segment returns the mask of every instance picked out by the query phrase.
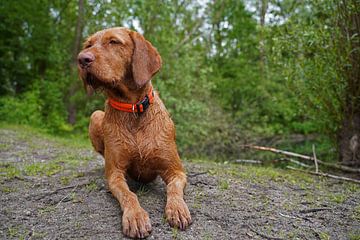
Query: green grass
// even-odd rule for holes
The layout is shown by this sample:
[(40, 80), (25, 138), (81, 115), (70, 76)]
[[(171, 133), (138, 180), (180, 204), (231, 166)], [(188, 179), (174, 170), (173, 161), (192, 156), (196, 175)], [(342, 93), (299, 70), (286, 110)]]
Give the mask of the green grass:
[(6, 193), (10, 193), (16, 191), (14, 188), (7, 187), (3, 186), (5, 187), (1, 187), (0, 190), (1, 192)]
[[(13, 155), (20, 159), (26, 159), (31, 152), (44, 148), (48, 144), (53, 148), (64, 149), (64, 151), (60, 151), (57, 156), (44, 162), (24, 163), (26, 162), (6, 163), (0, 163), (0, 179), (12, 179), (16, 177), (29, 176), (51, 176), (69, 167), (74, 169), (82, 164), (91, 160), (93, 156), (89, 155), (84, 155), (78, 150), (83, 150), (87, 151), (92, 148), (88, 139), (80, 135), (70, 135), (65, 137), (52, 135), (41, 129), (36, 128), (24, 125), (13, 125), (2, 122), (0, 122), (0, 129), (12, 130), (13, 138), (21, 144), (26, 146), (25, 150), (13, 152)], [(0, 151), (9, 151), (13, 146), (7, 143), (0, 144)], [(71, 180), (65, 178), (61, 180), (65, 184)]]
[(69, 176), (62, 176), (60, 179), (62, 185), (69, 185), (69, 184), (72, 180), (73, 178)]
[(229, 184), (228, 180), (224, 179), (221, 179), (219, 183), (219, 187), (221, 190), (225, 190), (229, 189)]
[[(315, 180), (313, 176), (306, 174), (272, 167), (268, 166), (247, 166), (228, 163), (229, 164), (223, 164), (217, 163), (214, 167), (209, 170), (209, 175), (221, 175), (225, 176), (230, 175), (239, 179), (264, 183), (268, 182), (270, 180), (276, 182), (288, 183), (295, 184), (300, 184), (304, 186), (308, 184), (313, 184)], [(199, 161), (203, 163), (208, 164), (205, 162)]]
[(28, 176), (42, 176), (46, 175), (47, 176), (51, 176), (59, 172), (63, 169), (63, 166), (62, 166), (55, 162), (50, 162), (48, 163), (37, 163), (29, 164), (24, 166), (24, 174)]
[(320, 239), (323, 240), (330, 240), (330, 235), (328, 233), (324, 232), (320, 232), (319, 235)]
[(360, 222), (360, 204), (359, 204), (354, 208), (353, 214), (352, 218), (353, 216), (354, 219), (355, 220), (359, 222)]
[[(86, 163), (92, 159), (92, 156), (87, 155), (83, 155), (78, 150), (89, 150), (91, 147), (88, 138), (81, 135), (70, 135), (65, 137), (52, 135), (41, 129), (27, 126), (12, 125), (0, 122), (0, 129), (5, 129), (14, 130), (15, 138), (23, 141), (27, 144), (36, 143), (35, 138), (40, 140), (40, 142), (49, 142), (54, 148), (58, 147), (65, 150), (61, 152), (50, 161), (42, 163), (20, 164), (0, 163), (0, 177), (4, 177), (10, 179), (24, 175), (33, 176), (51, 176), (67, 168), (75, 169), (82, 164)], [(230, 177), (236, 181), (246, 181), (255, 182), (261, 184), (266, 184), (273, 182), (293, 185), (305, 189), (310, 186), (315, 187), (320, 190), (326, 186), (327, 179), (285, 169), (268, 166), (240, 165), (227, 162), (216, 162), (205, 159), (186, 160), (201, 165), (202, 164), (207, 166), (208, 174), (220, 176), (222, 180), (219, 181), (218, 185), (221, 190), (225, 190), (231, 187), (229, 180)], [(356, 184), (344, 183), (344, 192), (330, 195), (328, 195), (330, 201), (337, 203), (341, 203), (346, 200), (348, 194), (360, 191), (360, 187)], [(74, 176), (61, 177), (61, 182), (65, 185), (69, 183)], [(0, 149), (9, 149), (8, 144), (1, 144)], [(24, 152), (19, 152), (17, 157), (21, 158), (26, 157)], [(146, 193), (147, 189), (139, 188), (139, 194)], [(36, 147), (44, 147), (34, 144), (32, 144)]]
[(198, 209), (202, 208), (201, 207), (201, 204), (203, 201), (204, 196), (203, 189), (202, 188), (198, 189), (195, 193), (195, 197), (193, 205), (193, 208)]
[(48, 163), (35, 163), (23, 165), (17, 164), (11, 164), (9, 163), (0, 165), (0, 176), (1, 176), (6, 179), (12, 179), (16, 177), (20, 177), (24, 175), (27, 176), (51, 176), (57, 173), (63, 169), (63, 166), (62, 166), (55, 162), (50, 162)]
[(55, 212), (56, 211), (56, 207), (54, 206), (47, 206), (39, 209), (39, 214), (41, 215)]
[(143, 184), (142, 184), (136, 192), (136, 193), (138, 196), (142, 196), (146, 195), (149, 191), (149, 189), (147, 185)]
[(33, 127), (26, 125), (16, 125), (3, 122), (0, 122), (0, 129), (5, 129), (14, 130), (20, 139), (27, 142), (32, 142), (31, 139), (36, 138), (40, 138), (46, 141), (49, 141), (53, 143), (57, 144), (61, 146), (68, 147), (76, 149), (83, 148), (87, 148), (91, 147), (91, 145), (87, 133), (82, 134), (78, 134), (68, 133), (64, 136), (51, 134), (52, 133), (47, 132), (45, 128), (39, 128)]
[(75, 151), (74, 152), (68, 151), (69, 152), (65, 152), (56, 157), (55, 161), (58, 163), (65, 164), (68, 166), (73, 167), (78, 167), (81, 163), (90, 161), (91, 159), (92, 161), (92, 156), (84, 155), (86, 156), (84, 156), (79, 153)]
[(0, 145), (0, 151), (3, 151), (4, 152), (9, 150), (10, 148), (11, 147), (7, 144), (3, 143), (1, 144)]
[(86, 185), (86, 189), (88, 192), (95, 191), (98, 189), (97, 185), (95, 181), (91, 181), (90, 183)]
[(179, 235), (179, 230), (176, 228), (172, 228), (172, 239), (178, 239)]
[(329, 198), (332, 202), (340, 204), (344, 202), (345, 202), (348, 197), (347, 195), (342, 193), (337, 193), (339, 194), (331, 194), (329, 197)]
[[(259, 184), (266, 185), (272, 182), (279, 183), (306, 190), (315, 188), (319, 191), (326, 191), (328, 187), (328, 179), (323, 177), (314, 176), (308, 174), (270, 166), (244, 165), (217, 162), (217, 163), (207, 161), (203, 159), (194, 159), (186, 161), (195, 163), (200, 166), (205, 165), (209, 175), (219, 176), (223, 179), (218, 183), (219, 189), (224, 190), (230, 188), (231, 184), (226, 179), (231, 178), (238, 182), (245, 181), (253, 182)], [(350, 195), (357, 192), (360, 192), (360, 186), (356, 184), (345, 182), (343, 182), (343, 187), (341, 192), (333, 193), (328, 193), (319, 197), (326, 199), (331, 202), (340, 204), (347, 200)], [(309, 202), (317, 202), (313, 195), (309, 195)]]
[(12, 227), (8, 227), (7, 230), (8, 236), (13, 239), (17, 239), (21, 240), (26, 239), (27, 233), (26, 229), (24, 229), (24, 226), (23, 226), (19, 225), (21, 226)]
[(9, 227), (8, 230), (9, 236), (13, 238), (18, 236), (18, 230), (19, 232), (18, 228), (14, 227)]
[(349, 239), (352, 240), (360, 240), (360, 233), (352, 233), (349, 235)]
[(12, 164), (8, 163), (0, 163), (0, 176), (7, 179), (13, 179), (13, 178), (21, 176), (21, 171)]

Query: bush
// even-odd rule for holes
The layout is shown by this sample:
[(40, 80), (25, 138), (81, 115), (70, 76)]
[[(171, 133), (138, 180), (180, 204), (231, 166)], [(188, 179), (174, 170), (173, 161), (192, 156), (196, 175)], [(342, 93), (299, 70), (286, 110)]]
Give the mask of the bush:
[(47, 124), (43, 122), (41, 114), (43, 105), (39, 97), (40, 93), (39, 89), (35, 87), (35, 88), (22, 94), (18, 97), (6, 96), (0, 98), (0, 120), (11, 123), (18, 124), (28, 124), (34, 126), (43, 127)]

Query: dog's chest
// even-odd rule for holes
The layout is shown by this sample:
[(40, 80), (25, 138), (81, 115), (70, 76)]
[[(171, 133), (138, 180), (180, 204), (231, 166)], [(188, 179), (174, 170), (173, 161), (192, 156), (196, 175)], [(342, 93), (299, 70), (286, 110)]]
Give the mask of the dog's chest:
[(160, 137), (164, 134), (161, 131), (156, 133), (149, 132), (145, 131), (142, 131), (137, 133), (132, 136), (131, 146), (128, 147), (131, 149), (131, 156), (129, 160), (129, 164), (127, 172), (134, 179), (138, 181), (146, 183), (151, 181), (156, 178), (159, 172), (161, 167), (160, 162), (162, 151), (160, 150), (165, 148), (164, 144)]
[(110, 141), (105, 141), (105, 148), (113, 146), (114, 141), (117, 151), (123, 152), (120, 154), (124, 161), (128, 161), (135, 162), (140, 165), (151, 165), (152, 160), (159, 159), (159, 155), (163, 155), (167, 148), (175, 145), (175, 131), (173, 122), (171, 120), (169, 115), (163, 105), (156, 104), (141, 116), (137, 116), (132, 114), (127, 114), (116, 112), (111, 112), (109, 113), (104, 125), (104, 136)]

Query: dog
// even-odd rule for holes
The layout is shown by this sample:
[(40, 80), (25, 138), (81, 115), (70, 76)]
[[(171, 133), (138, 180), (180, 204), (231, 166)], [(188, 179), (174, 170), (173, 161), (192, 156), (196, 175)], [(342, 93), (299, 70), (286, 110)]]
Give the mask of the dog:
[(91, 114), (89, 128), (89, 136), (94, 149), (105, 158), (105, 173), (108, 185), (113, 195), (119, 202), (123, 213), (122, 220), (122, 230), (125, 235), (132, 238), (146, 238), (151, 232), (151, 224), (148, 213), (140, 206), (137, 196), (128, 187), (126, 177), (128, 176), (137, 181), (147, 183), (160, 176), (166, 185), (167, 199), (165, 209), (165, 216), (170, 226), (185, 230), (192, 222), (190, 213), (183, 197), (183, 192), (187, 182), (186, 177), (177, 149), (175, 138), (175, 126), (157, 92), (153, 90), (151, 79), (161, 68), (162, 60), (157, 50), (141, 34), (123, 27), (116, 27), (97, 32), (87, 39), (82, 50), (78, 56), (78, 69), (85, 88), (89, 91), (101, 90), (107, 98), (104, 111), (97, 110)]

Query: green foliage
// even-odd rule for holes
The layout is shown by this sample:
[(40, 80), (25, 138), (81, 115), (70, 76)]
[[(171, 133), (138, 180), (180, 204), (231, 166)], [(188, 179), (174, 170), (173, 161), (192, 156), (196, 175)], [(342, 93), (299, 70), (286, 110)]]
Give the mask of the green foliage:
[(40, 92), (38, 87), (34, 86), (32, 90), (24, 93), (17, 97), (7, 96), (0, 98), (0, 120), (19, 124), (27, 124), (42, 127), (41, 109), (42, 111), (42, 102), (39, 96)]
[[(2, 1), (0, 8), (0, 121), (37, 126), (53, 133), (79, 133), (86, 135), (90, 114), (95, 110), (104, 108), (104, 98), (99, 95), (90, 98), (85, 95), (76, 73), (76, 40), (75, 36), (77, 23), (83, 24), (81, 28), (82, 40), (94, 32), (107, 27), (126, 26), (139, 31), (157, 47), (163, 59), (163, 66), (159, 74), (153, 79), (153, 83), (163, 99), (177, 126), (177, 139), (180, 151), (186, 156), (205, 155), (216, 157), (223, 156), (236, 156), (240, 155), (239, 143), (283, 135), (317, 133), (322, 139), (327, 132), (331, 137), (335, 135), (341, 123), (346, 89), (350, 86), (346, 80), (346, 71), (349, 67), (346, 57), (353, 49), (347, 44), (340, 47), (341, 33), (338, 27), (340, 5), (332, 1), (293, 1), (289, 0), (249, 1), (229, 0), (221, 1), (161, 0), (139, 1), (132, 0), (118, 1), (85, 1), (83, 20), (80, 15), (78, 1)], [(261, 3), (267, 3), (266, 20), (264, 24), (259, 23)], [(357, 8), (350, 4), (346, 11), (353, 11)], [(69, 121), (72, 116), (76, 122)], [(353, 103), (359, 99), (354, 97)]]
[(306, 1), (301, 10), (291, 16), (285, 24), (278, 29), (279, 33), (274, 45), (274, 60), (280, 62), (285, 70), (284, 75), (291, 83), (293, 89), (300, 102), (303, 114), (319, 127), (314, 130), (326, 132), (335, 138), (337, 134), (343, 118), (343, 112), (345, 108), (346, 89), (350, 87), (347, 77), (343, 73), (344, 66), (349, 66), (348, 58), (350, 51), (357, 51), (348, 46), (349, 42), (342, 40), (339, 24), (339, 8), (342, 3), (337, 4), (333, 1)]
[(65, 113), (61, 92), (59, 91), (58, 82), (49, 82), (44, 80), (41, 82), (37, 82), (32, 88), (16, 97), (10, 96), (5, 96), (0, 98), (0, 120), (14, 124), (27, 124), (47, 129), (52, 132), (68, 131), (72, 129), (66, 122), (64, 117)]

